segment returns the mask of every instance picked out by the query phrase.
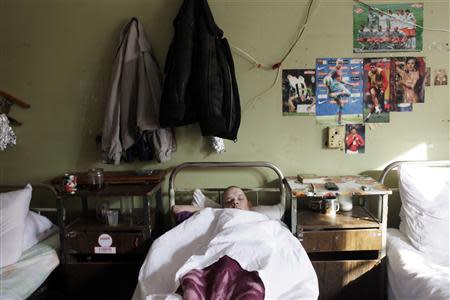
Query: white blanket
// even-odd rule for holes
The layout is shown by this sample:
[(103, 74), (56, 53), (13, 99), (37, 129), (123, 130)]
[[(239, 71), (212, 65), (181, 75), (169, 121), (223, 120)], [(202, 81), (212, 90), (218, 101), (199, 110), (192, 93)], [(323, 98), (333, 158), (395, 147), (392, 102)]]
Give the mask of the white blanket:
[(134, 300), (167, 299), (178, 299), (178, 295), (174, 294), (179, 286), (180, 279), (188, 272), (193, 269), (202, 269), (214, 263), (226, 254), (238, 262), (242, 268), (248, 271), (257, 271), (264, 284), (266, 299), (318, 299), (318, 283), (316, 274), (306, 253), (300, 243), (282, 223), (255, 212), (235, 209), (216, 209), (206, 208), (163, 235), (154, 242), (141, 268), (138, 283), (133, 298)]
[(390, 228), (387, 235), (388, 279), (388, 298), (391, 300), (446, 300), (450, 299), (450, 278), (449, 265), (440, 265), (434, 262), (429, 255), (425, 255), (412, 246), (410, 242), (406, 236), (398, 230)]

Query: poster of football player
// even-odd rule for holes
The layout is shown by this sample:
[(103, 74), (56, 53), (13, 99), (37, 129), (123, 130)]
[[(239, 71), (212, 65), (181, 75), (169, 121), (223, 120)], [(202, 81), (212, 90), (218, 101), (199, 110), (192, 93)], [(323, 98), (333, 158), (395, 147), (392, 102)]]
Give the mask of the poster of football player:
[(317, 122), (327, 125), (345, 124), (352, 123), (362, 123), (363, 121), (363, 61), (362, 59), (340, 58), (322, 58), (316, 60), (316, 116)]
[(365, 126), (362, 124), (347, 124), (346, 126), (345, 145), (345, 150), (346, 154), (358, 154), (365, 153)]
[(364, 75), (363, 79), (364, 83), (364, 122), (373, 123), (385, 123), (389, 122), (389, 114), (391, 106), (390, 101), (390, 88), (389, 84), (390, 80), (390, 59), (386, 58), (366, 58), (364, 61)]
[(315, 70), (311, 69), (306, 70), (302, 69), (290, 69), (282, 71), (282, 104), (283, 116), (290, 116), (294, 115), (298, 116), (315, 115), (315, 101), (316, 103), (315, 94)]
[(390, 83), (391, 89), (391, 101), (394, 106), (394, 111), (405, 112), (413, 111), (413, 105), (416, 103), (423, 103), (424, 101), (425, 88), (426, 68), (424, 57), (397, 57), (391, 59), (391, 79)]
[(370, 6), (362, 3), (358, 3), (353, 6), (353, 45), (354, 53), (365, 52), (422, 51), (423, 45), (423, 3), (406, 3), (372, 4)]

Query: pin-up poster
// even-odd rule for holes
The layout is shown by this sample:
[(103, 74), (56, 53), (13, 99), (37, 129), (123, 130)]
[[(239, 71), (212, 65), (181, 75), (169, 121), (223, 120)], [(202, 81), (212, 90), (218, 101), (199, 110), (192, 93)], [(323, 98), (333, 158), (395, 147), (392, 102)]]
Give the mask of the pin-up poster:
[[(439, 69), (435, 71), (434, 78), (434, 85), (436, 86), (447, 85), (448, 80), (447, 76), (447, 72), (446, 69)], [(428, 73), (429, 75), (429, 72)]]
[(315, 101), (316, 103), (315, 94), (315, 70), (291, 69), (282, 71), (282, 89), (283, 115), (286, 116), (294, 115), (298, 116), (311, 115), (315, 115)]
[(387, 58), (366, 58), (364, 61), (364, 79), (363, 77), (364, 85), (364, 122), (373, 123), (385, 123), (389, 122), (389, 113), (391, 108), (390, 93), (390, 72), (391, 60)]
[(347, 124), (346, 126), (345, 145), (345, 149), (347, 154), (360, 154), (365, 153), (365, 128), (364, 124)]
[(425, 61), (423, 57), (397, 57), (391, 59), (391, 97), (393, 106), (395, 111), (404, 112), (408, 112), (413, 110), (413, 105), (416, 103), (424, 103), (426, 71)]
[(317, 81), (316, 86), (316, 116), (317, 122), (328, 125), (344, 124), (351, 123), (363, 123), (363, 59), (339, 58), (322, 58), (316, 60), (316, 77)]
[(376, 4), (366, 5), (362, 3), (354, 4), (353, 11), (353, 48), (355, 53), (360, 52), (365, 52), (422, 51), (423, 45), (423, 3), (402, 3)]

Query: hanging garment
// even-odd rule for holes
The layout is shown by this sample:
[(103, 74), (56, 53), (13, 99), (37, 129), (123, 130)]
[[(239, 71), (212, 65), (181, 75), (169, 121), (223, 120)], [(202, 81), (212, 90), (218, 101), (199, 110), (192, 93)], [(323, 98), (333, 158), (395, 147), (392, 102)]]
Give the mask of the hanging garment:
[(0, 151), (4, 151), (5, 150), (7, 146), (12, 146), (16, 144), (16, 137), (10, 125), (8, 118), (5, 114), (0, 114)]
[(222, 30), (216, 25), (206, 0), (185, 0), (174, 22), (175, 34), (166, 59), (165, 76), (161, 105), (160, 118), (160, 123), (165, 126), (179, 126), (199, 122), (203, 136), (214, 136), (232, 140), (236, 140), (241, 118), (239, 93), (235, 76), (234, 66), (229, 45), (223, 34)]
[[(152, 54), (151, 46), (146, 39), (142, 25), (137, 18), (133, 18), (126, 26), (123, 32), (121, 42), (114, 63), (111, 87), (107, 104), (102, 136), (102, 148), (108, 161), (118, 165), (123, 154), (140, 139), (145, 131), (156, 131), (163, 130), (165, 135), (168, 131), (159, 127), (159, 116), (161, 93), (161, 76), (159, 67)], [(171, 130), (167, 140), (171, 141), (171, 145), (175, 143)]]

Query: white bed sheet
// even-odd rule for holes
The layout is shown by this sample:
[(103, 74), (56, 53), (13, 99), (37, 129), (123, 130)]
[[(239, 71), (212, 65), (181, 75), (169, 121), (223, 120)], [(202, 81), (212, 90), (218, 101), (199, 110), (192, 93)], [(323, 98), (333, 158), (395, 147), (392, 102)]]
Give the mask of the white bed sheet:
[(22, 300), (28, 298), (46, 279), (50, 274), (59, 264), (59, 259), (56, 251), (59, 247), (59, 235), (57, 231), (46, 239), (42, 241), (23, 252), (18, 262), (0, 269), (0, 300)]
[(218, 209), (206, 208), (163, 235), (154, 242), (148, 254), (140, 271), (138, 282), (133, 298), (134, 300), (167, 299), (176, 299), (180, 298), (175, 292), (179, 286), (180, 279), (188, 272), (193, 269), (201, 269), (210, 265), (227, 255), (237, 261), (246, 271), (257, 271), (264, 284), (266, 299), (317, 299), (319, 293), (317, 276), (307, 255), (300, 243), (280, 221), (270, 220), (267, 216), (254, 212), (235, 209)]
[(409, 240), (403, 233), (396, 229), (389, 228), (387, 236), (387, 250), (388, 264), (387, 268), (388, 274), (388, 298), (391, 300), (415, 300), (413, 299), (421, 300), (425, 299), (430, 300), (446, 300), (450, 299), (450, 276), (449, 265), (440, 265), (433, 262), (410, 244)]

